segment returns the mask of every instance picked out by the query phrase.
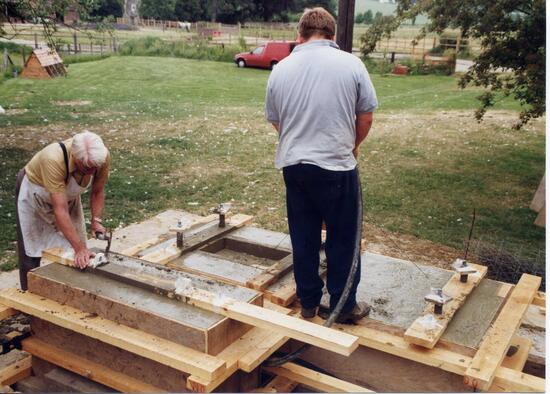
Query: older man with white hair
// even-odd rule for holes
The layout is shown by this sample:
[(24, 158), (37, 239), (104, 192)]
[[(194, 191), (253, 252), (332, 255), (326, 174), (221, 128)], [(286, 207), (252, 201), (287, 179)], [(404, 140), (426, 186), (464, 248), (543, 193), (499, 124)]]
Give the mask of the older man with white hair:
[(87, 248), (84, 216), (80, 196), (91, 186), (90, 206), (92, 219), (91, 224), (92, 234), (105, 234), (105, 229), (101, 223), (105, 197), (104, 188), (109, 175), (110, 155), (102, 140), (97, 134), (86, 131), (62, 142), (52, 143), (34, 155), (30, 162), (17, 174), (16, 189), (17, 238), (21, 288), (27, 290), (27, 272), (31, 269), (39, 266), (42, 250), (54, 247), (69, 248), (74, 249), (76, 266), (85, 269), (94, 253)]

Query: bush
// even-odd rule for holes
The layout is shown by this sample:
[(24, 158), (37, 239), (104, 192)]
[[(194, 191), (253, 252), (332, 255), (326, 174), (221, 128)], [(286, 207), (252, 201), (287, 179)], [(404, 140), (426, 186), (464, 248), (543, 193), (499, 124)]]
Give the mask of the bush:
[(112, 55), (110, 54), (104, 54), (90, 55), (78, 54), (76, 55), (64, 55), (63, 58), (63, 63), (66, 65), (86, 62), (97, 61), (105, 59), (110, 57)]
[(130, 40), (123, 44), (120, 49), (120, 54), (127, 56), (156, 56), (175, 57), (202, 60), (207, 60), (228, 62), (232, 62), (235, 54), (242, 52), (241, 45), (209, 46), (207, 42), (203, 40), (189, 41), (164, 41), (157, 37), (147, 37), (143, 38)]

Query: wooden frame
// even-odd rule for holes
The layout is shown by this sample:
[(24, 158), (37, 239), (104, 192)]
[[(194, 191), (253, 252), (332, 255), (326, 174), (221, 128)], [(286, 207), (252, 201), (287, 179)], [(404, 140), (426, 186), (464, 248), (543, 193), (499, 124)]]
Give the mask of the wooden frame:
[(491, 327), (486, 334), (483, 341), (465, 374), (465, 383), (473, 387), (483, 390), (488, 390), (491, 386), (496, 375), (498, 369), (504, 358), (512, 339), (536, 293), (541, 283), (541, 278), (527, 274), (523, 274), (520, 280), (513, 290), (506, 303)]
[(25, 352), (16, 349), (0, 356), (0, 387), (11, 385), (24, 378), (30, 376), (31, 372), (31, 356)]
[[(464, 303), (467, 297), (486, 275), (487, 271), (487, 267), (473, 264), (469, 264), (478, 271), (477, 273), (469, 275), (466, 283), (460, 282), (460, 273), (455, 273), (443, 288), (443, 293), (454, 298), (450, 302), (443, 307), (443, 313), (439, 315), (433, 313), (433, 306), (428, 306), (425, 311), (423, 316), (414, 321), (406, 331), (404, 337), (407, 342), (422, 346), (428, 348), (433, 348), (444, 332), (454, 315)], [(432, 315), (437, 323), (436, 327), (427, 327), (421, 322), (425, 315)]]
[(305, 385), (313, 388), (321, 392), (335, 393), (336, 392), (359, 393), (374, 392), (363, 387), (312, 370), (291, 362), (289, 362), (277, 367), (263, 367), (264, 370), (275, 375), (284, 377), (288, 379)]
[(32, 355), (99, 383), (112, 388), (118, 391), (131, 393), (135, 392), (140, 393), (165, 392), (166, 391), (141, 381), (125, 374), (114, 371), (99, 364), (72, 353), (51, 345), (39, 339), (31, 337), (26, 339), (22, 343), (23, 349)]
[(21, 292), (15, 289), (6, 289), (0, 293), (1, 302), (16, 309), (68, 329), (142, 356), (187, 373), (196, 375), (206, 379), (214, 379), (223, 374), (226, 363), (219, 359), (158, 337), (113, 322), (97, 316), (90, 315), (74, 308), (28, 293)]

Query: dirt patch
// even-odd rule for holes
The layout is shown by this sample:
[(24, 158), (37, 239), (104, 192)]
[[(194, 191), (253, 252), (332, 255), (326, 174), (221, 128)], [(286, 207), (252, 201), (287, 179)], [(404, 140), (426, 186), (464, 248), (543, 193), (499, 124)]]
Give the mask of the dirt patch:
[(92, 104), (92, 101), (88, 100), (74, 100), (68, 101), (62, 100), (58, 100), (56, 101), (52, 101), (52, 103), (58, 106), (84, 106)]
[(365, 224), (363, 228), (363, 236), (367, 241), (367, 251), (383, 255), (410, 261), (421, 264), (434, 266), (446, 269), (452, 269), (452, 264), (454, 260), (462, 255), (462, 251), (443, 245), (409, 235), (405, 235), (391, 232), (380, 228), (370, 224)]
[(7, 109), (6, 111), (6, 115), (10, 116), (23, 114), (29, 111), (25, 108), (15, 108), (13, 109)]

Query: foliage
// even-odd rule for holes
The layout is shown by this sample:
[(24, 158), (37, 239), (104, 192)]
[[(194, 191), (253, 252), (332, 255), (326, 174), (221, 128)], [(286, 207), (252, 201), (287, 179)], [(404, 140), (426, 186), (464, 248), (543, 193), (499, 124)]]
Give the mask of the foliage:
[(109, 58), (112, 54), (107, 53), (102, 55), (100, 54), (94, 54), (92, 55), (88, 54), (84, 55), (78, 54), (68, 55), (64, 55), (62, 56), (64, 65), (67, 65), (88, 62), (97, 61)]
[(91, 16), (100, 17), (107, 17), (111, 16), (116, 17), (122, 17), (123, 13), (124, 1), (122, 0), (96, 0), (96, 3), (90, 13)]
[(138, 39), (132, 39), (124, 43), (120, 49), (120, 54), (128, 56), (163, 56), (184, 58), (202, 60), (207, 60), (229, 62), (233, 62), (234, 55), (242, 51), (241, 47), (232, 45), (210, 47), (206, 41), (200, 40), (191, 42), (183, 41), (165, 41), (157, 37), (146, 37)]
[(370, 9), (366, 11), (365, 11), (363, 15), (363, 19), (365, 24), (371, 24), (373, 21), (373, 14), (371, 10)]
[(142, 0), (140, 4), (139, 10), (140, 14), (143, 18), (147, 18), (165, 20), (170, 20), (174, 19), (174, 12), (175, 8), (176, 0), (165, 0), (161, 1), (155, 0)]
[(364, 21), (364, 15), (360, 13), (356, 15), (355, 19), (355, 23), (358, 24), (362, 24)]
[(207, 19), (206, 9), (204, 0), (176, 0), (174, 12), (174, 15), (177, 20), (182, 21), (192, 22), (201, 21)]
[(421, 30), (420, 39), (428, 32), (442, 33), (446, 28), (459, 29), (463, 38), (473, 38), (481, 41), (481, 53), (474, 58), (474, 66), (462, 76), (458, 85), (463, 88), (469, 85), (485, 87), (485, 92), (479, 96), (480, 106), (476, 112), (476, 118), (481, 121), (487, 109), (495, 104), (496, 96), (499, 92), (512, 97), (520, 103), (523, 109), (519, 116), (519, 122), (514, 126), (517, 130), (531, 119), (542, 116), (545, 111), (545, 59), (546, 55), (545, 40), (546, 7), (544, 0), (474, 0), (466, 2), (450, 2), (443, 0), (427, 0), (423, 1), (403, 0), (398, 5), (395, 15), (381, 18), (374, 23), (361, 38), (362, 44), (361, 50), (364, 56), (373, 51), (378, 41), (389, 37), (403, 23), (421, 14), (427, 15), (431, 22)]

